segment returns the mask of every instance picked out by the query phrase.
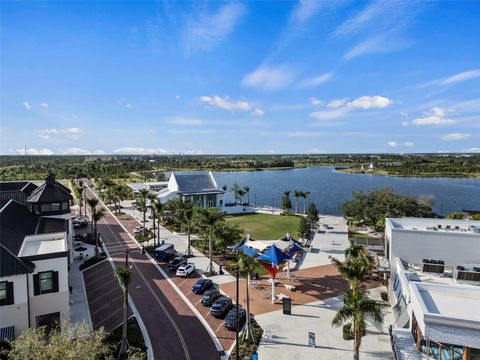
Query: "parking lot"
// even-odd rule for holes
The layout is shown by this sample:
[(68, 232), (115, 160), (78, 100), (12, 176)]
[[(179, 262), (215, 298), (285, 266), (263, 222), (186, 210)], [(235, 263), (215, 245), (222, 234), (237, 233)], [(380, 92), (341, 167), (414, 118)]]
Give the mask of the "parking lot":
[[(95, 330), (103, 326), (108, 333), (122, 323), (123, 305), (123, 291), (120, 286), (111, 266), (107, 259), (83, 271), (83, 275), (92, 324)], [(129, 308), (129, 316), (131, 316), (131, 312)]]

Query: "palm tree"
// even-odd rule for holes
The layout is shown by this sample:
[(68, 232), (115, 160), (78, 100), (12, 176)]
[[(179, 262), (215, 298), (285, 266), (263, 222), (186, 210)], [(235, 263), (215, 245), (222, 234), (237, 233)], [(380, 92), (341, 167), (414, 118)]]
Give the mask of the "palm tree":
[[(80, 211), (79, 216), (82, 217), (82, 207), (83, 203), (82, 199), (83, 199), (82, 197), (84, 189), (83, 186), (79, 185), (81, 186), (77, 186), (77, 189), (79, 197), (78, 201), (79, 203), (79, 209)], [(81, 181), (80, 182), (81, 184)]]
[(119, 358), (126, 353), (129, 346), (128, 341), (127, 331), (128, 315), (128, 288), (131, 281), (131, 269), (129, 268), (116, 267), (115, 272), (119, 282), (124, 292), (123, 317), (123, 323), (122, 340), (119, 352)]
[(240, 186), (236, 183), (234, 183), (231, 188), (231, 191), (234, 192), (235, 200), (235, 204), (238, 200), (238, 193), (240, 189)]
[(97, 207), (98, 203), (98, 199), (96, 198), (88, 198), (87, 201), (91, 211), (91, 230), (92, 236), (96, 241), (95, 256), (98, 256), (98, 243), (96, 233), (97, 235), (96, 227), (96, 223), (99, 219), (97, 221), (97, 217), (96, 215), (98, 211)]
[(250, 205), (250, 201), (249, 197), (250, 187), (248, 186), (246, 186), (243, 188), (247, 195), (247, 205)]
[(165, 206), (159, 199), (155, 199), (157, 200), (153, 202), (153, 208), (155, 212), (155, 216), (157, 221), (157, 234), (158, 242), (160, 242), (160, 222), (165, 210)]
[(243, 206), (244, 201), (243, 203), (243, 197), (246, 193), (247, 192), (243, 189), (241, 187), (238, 191), (238, 194), (240, 198), (240, 202)]
[(256, 266), (256, 262), (254, 258), (247, 255), (239, 251), (237, 264), (239, 271), (240, 275), (244, 277), (246, 286), (246, 325), (245, 330), (243, 336), (244, 336), (243, 340), (248, 339), (252, 341), (253, 344), (255, 341), (251, 325), (250, 310), (249, 283), (250, 277), (255, 270)]
[(294, 191), (295, 205), (295, 213), (298, 213), (298, 199), (300, 196), (301, 192), (296, 190)]
[(217, 223), (223, 220), (224, 215), (215, 208), (209, 208), (207, 209), (203, 208), (199, 208), (199, 210), (197, 213), (197, 219), (198, 227), (208, 236), (209, 246), (209, 265), (208, 269), (210, 277), (214, 274), (212, 255), (213, 257), (213, 238), (214, 228)]
[(186, 256), (188, 257), (192, 256), (191, 249), (191, 234), (192, 222), (194, 218), (195, 212), (195, 208), (191, 200), (182, 200), (180, 209), (181, 217), (183, 221), (182, 226), (187, 232), (187, 247)]
[(147, 205), (147, 201), (149, 194), (149, 190), (147, 189), (140, 189), (139, 192), (139, 196), (136, 202), (137, 210), (138, 210), (142, 213), (143, 217), (142, 224), (143, 222), (143, 229), (142, 234), (145, 238), (146, 228), (145, 230), (146, 218)]
[(307, 199), (309, 197), (310, 193), (309, 191), (304, 191), (306, 192), (302, 192), (302, 196), (304, 199), (304, 209), (303, 213), (305, 214), (306, 213), (306, 209)]
[(350, 328), (353, 333), (354, 339), (354, 360), (358, 360), (362, 336), (365, 331), (365, 321), (367, 317), (371, 317), (377, 325), (381, 325), (383, 322), (383, 315), (381, 310), (386, 305), (370, 299), (362, 288), (358, 287), (355, 287), (344, 291), (344, 306), (338, 310), (332, 321), (332, 326), (339, 326), (343, 324)]
[(348, 280), (350, 284), (350, 288), (355, 288), (364, 277), (371, 269), (373, 265), (373, 259), (369, 255), (367, 249), (362, 246), (357, 244), (352, 240), (350, 240), (350, 246), (345, 251), (346, 262), (342, 262), (335, 258), (329, 257), (332, 263), (343, 277)]
[(222, 188), (222, 189), (225, 193), (227, 190), (227, 185), (223, 185)]

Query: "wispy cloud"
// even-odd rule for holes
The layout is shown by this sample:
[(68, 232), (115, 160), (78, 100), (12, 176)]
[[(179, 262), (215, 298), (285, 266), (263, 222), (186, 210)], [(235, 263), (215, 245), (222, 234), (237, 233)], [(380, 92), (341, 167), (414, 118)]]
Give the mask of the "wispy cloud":
[(117, 103), (121, 106), (123, 106), (127, 108), (132, 108), (133, 106), (126, 98), (122, 98), (117, 101)]
[(49, 104), (45, 102), (41, 102), (40, 106), (44, 108), (48, 108), (49, 106)]
[(388, 146), (396, 148), (394, 147), (398, 147), (398, 143), (395, 141), (390, 141), (386, 144), (388, 144)]
[(223, 97), (217, 96), (199, 96), (199, 100), (207, 104), (221, 109), (235, 111), (235, 110), (246, 111), (250, 111), (253, 107), (246, 101), (235, 101), (231, 100), (228, 96)]
[(60, 149), (57, 153), (64, 155), (103, 155), (107, 153), (104, 150), (100, 149), (93, 151), (81, 148), (75, 147), (67, 147), (69, 148)]
[(315, 87), (325, 83), (332, 79), (333, 75), (333, 73), (329, 72), (320, 75), (304, 79), (298, 83), (300, 84), (296, 85), (300, 88)]
[(281, 65), (272, 66), (262, 65), (258, 67), (258, 68), (244, 76), (242, 82), (244, 86), (255, 88), (266, 91), (277, 91), (285, 88), (293, 83), (297, 75), (297, 71), (288, 65), (285, 64)]
[(470, 137), (472, 135), (468, 133), (451, 133), (442, 137), (442, 140), (449, 141), (459, 141), (464, 140)]
[(333, 99), (335, 100), (331, 100), (327, 105), (327, 107), (332, 108), (337, 108), (342, 106), (346, 104), (347, 100), (348, 99)]
[(366, 110), (369, 109), (382, 109), (387, 107), (394, 103), (392, 100), (386, 97), (380, 96), (362, 96), (352, 101), (347, 103), (347, 107), (354, 108), (358, 108)]
[(113, 150), (114, 155), (115, 154), (134, 155), (151, 155), (156, 154), (160, 155), (169, 153), (168, 151), (162, 148), (156, 148), (134, 147), (121, 147), (123, 148), (118, 148)]
[(419, 87), (439, 86), (443, 86), (450, 85), (478, 78), (480, 78), (480, 69), (474, 69), (472, 70), (466, 71), (455, 74), (444, 78), (438, 79), (419, 85)]
[(446, 125), (456, 124), (456, 121), (445, 117), (447, 110), (443, 108), (439, 107), (432, 107), (430, 111), (424, 114), (424, 116), (415, 119), (411, 121), (412, 124), (418, 126)]
[(204, 51), (209, 50), (227, 38), (228, 36), (235, 28), (240, 19), (246, 14), (247, 10), (245, 5), (241, 3), (232, 3), (221, 6), (216, 12), (210, 13), (203, 10), (196, 16), (191, 17), (187, 22), (184, 34), (184, 44), (188, 53), (192, 53), (198, 51)]
[(51, 149), (45, 148), (27, 148), (25, 151), (25, 148), (18, 148), (20, 149), (15, 149), (13, 152), (20, 155), (24, 155), (26, 151), (27, 156), (28, 155), (53, 155), (54, 153)]
[(193, 118), (174, 117), (172, 118), (167, 119), (167, 123), (170, 124), (174, 125), (191, 126), (199, 126), (205, 124), (205, 121), (200, 119), (194, 118)]
[(465, 148), (464, 152), (475, 153), (480, 153), (480, 147), (474, 147), (466, 149)]
[(30, 110), (31, 106), (28, 101), (24, 101), (23, 104), (24, 107), (27, 111)]

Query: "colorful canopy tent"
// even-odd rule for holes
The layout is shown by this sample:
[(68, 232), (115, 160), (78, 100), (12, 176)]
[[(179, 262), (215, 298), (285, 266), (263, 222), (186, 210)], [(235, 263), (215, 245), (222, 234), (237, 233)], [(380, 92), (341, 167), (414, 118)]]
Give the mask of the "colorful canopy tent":
[(255, 249), (245, 245), (243, 245), (237, 249), (245, 254), (251, 257), (255, 257), (259, 252), (259, 251)]
[(227, 249), (231, 251), (238, 251), (240, 247), (242, 247), (246, 242), (250, 240), (250, 236), (248, 233), (239, 243), (232, 245), (228, 246)]
[[(299, 246), (297, 244), (293, 243), (293, 246), (289, 247), (286, 251), (287, 255), (289, 255), (292, 259), (295, 254), (296, 254), (303, 251), (303, 249)], [(290, 261), (289, 259), (286, 266), (287, 268), (287, 277), (290, 278), (290, 270), (289, 272), (290, 265)]]
[(300, 241), (296, 240), (292, 237), (291, 236), (289, 233), (286, 233), (286, 235), (278, 241), (293, 241), (295, 244), (300, 246), (302, 243)]
[(275, 303), (275, 277), (278, 272), (285, 261), (291, 259), (291, 257), (283, 251), (276, 246), (272, 245), (266, 252), (256, 258), (261, 264), (269, 273), (271, 278), (272, 286), (272, 303)]

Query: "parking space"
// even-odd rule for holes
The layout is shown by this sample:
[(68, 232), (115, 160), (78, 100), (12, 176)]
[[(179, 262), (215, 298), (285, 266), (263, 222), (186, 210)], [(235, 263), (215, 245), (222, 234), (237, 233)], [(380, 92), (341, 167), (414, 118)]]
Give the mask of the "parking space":
[[(111, 266), (107, 259), (83, 271), (85, 286), (92, 324), (95, 330), (103, 326), (108, 333), (122, 323), (123, 305), (123, 291), (120, 286)], [(129, 309), (129, 316), (132, 314)]]

